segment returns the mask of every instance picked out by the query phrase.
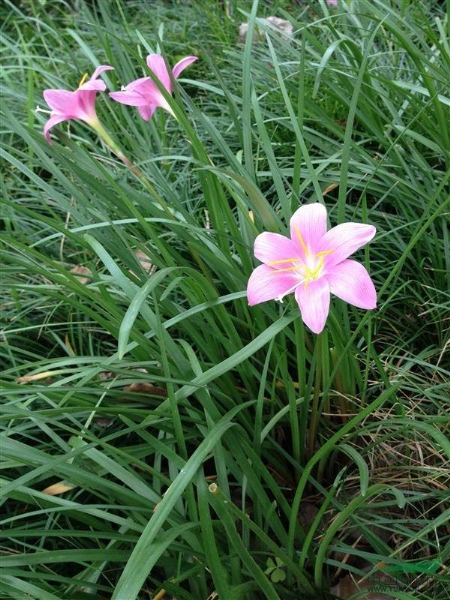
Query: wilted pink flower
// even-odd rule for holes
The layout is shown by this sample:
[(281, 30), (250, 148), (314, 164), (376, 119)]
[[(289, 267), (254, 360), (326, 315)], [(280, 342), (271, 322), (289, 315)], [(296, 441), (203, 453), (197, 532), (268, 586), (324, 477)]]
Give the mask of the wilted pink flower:
[(99, 75), (104, 71), (114, 69), (110, 66), (104, 65), (97, 67), (90, 79), (80, 84), (79, 88), (75, 91), (69, 91), (58, 89), (48, 89), (43, 92), (44, 99), (51, 109), (51, 115), (44, 128), (44, 134), (48, 142), (51, 143), (49, 131), (55, 125), (66, 120), (76, 119), (84, 121), (94, 127), (99, 123), (95, 108), (95, 101), (97, 92), (106, 90), (106, 86), (104, 82), (98, 79)]
[(255, 257), (265, 264), (256, 267), (248, 282), (247, 293), (248, 301), (251, 306), (265, 301), (275, 299), (281, 301), (286, 294), (294, 293), (300, 309), (303, 321), (315, 333), (319, 333), (323, 330), (329, 311), (330, 293), (359, 308), (372, 309), (376, 307), (376, 293), (372, 280), (363, 265), (347, 258), (372, 239), (376, 232), (375, 226), (357, 223), (347, 223), (341, 224), (327, 231), (327, 215), (325, 207), (318, 202), (300, 207), (290, 219), (290, 238), (275, 233), (265, 232), (257, 236), (254, 246)]
[[(133, 81), (120, 91), (109, 93), (110, 97), (123, 104), (137, 107), (140, 114), (144, 120), (149, 120), (157, 107), (161, 107), (173, 115), (173, 111), (156, 84), (154, 80), (150, 77), (144, 77)], [(172, 82), (163, 57), (159, 54), (151, 54), (147, 56), (147, 64), (149, 68), (162, 84), (169, 94), (172, 94)], [(173, 79), (177, 79), (183, 70), (198, 59), (194, 56), (188, 56), (179, 61), (172, 69), (172, 73)]]

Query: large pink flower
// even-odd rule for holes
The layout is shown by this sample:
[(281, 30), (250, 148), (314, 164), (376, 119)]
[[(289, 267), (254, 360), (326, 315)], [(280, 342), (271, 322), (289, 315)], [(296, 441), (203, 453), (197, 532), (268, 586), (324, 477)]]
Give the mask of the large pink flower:
[(55, 125), (66, 120), (76, 119), (84, 121), (92, 126), (96, 126), (98, 122), (95, 107), (96, 94), (100, 91), (105, 91), (106, 86), (103, 81), (98, 79), (99, 75), (104, 71), (114, 69), (110, 66), (102, 65), (97, 68), (90, 79), (80, 84), (79, 88), (75, 91), (69, 91), (58, 89), (48, 89), (43, 92), (44, 99), (51, 109), (51, 115), (44, 128), (44, 134), (48, 142), (51, 143), (49, 131)]
[[(122, 91), (109, 93), (110, 97), (123, 104), (137, 107), (140, 114), (144, 120), (149, 120), (153, 114), (157, 107), (161, 107), (173, 115), (173, 111), (156, 84), (154, 80), (150, 77), (144, 77), (133, 81), (126, 86)], [(172, 94), (172, 82), (164, 58), (158, 54), (151, 54), (147, 56), (147, 64), (149, 68), (162, 84), (169, 94)], [(172, 69), (172, 73), (173, 79), (177, 79), (183, 70), (198, 59), (194, 56), (188, 56), (179, 61)]]
[(248, 301), (251, 306), (265, 301), (275, 299), (281, 301), (286, 294), (294, 293), (300, 309), (303, 321), (315, 333), (320, 333), (324, 328), (329, 313), (330, 293), (359, 308), (372, 309), (376, 307), (376, 293), (372, 280), (363, 265), (347, 258), (372, 239), (376, 232), (375, 226), (357, 223), (344, 223), (327, 231), (327, 215), (325, 207), (318, 203), (301, 206), (290, 219), (290, 238), (274, 233), (266, 232), (257, 236), (254, 246), (255, 257), (264, 263), (256, 268), (248, 281), (247, 292)]

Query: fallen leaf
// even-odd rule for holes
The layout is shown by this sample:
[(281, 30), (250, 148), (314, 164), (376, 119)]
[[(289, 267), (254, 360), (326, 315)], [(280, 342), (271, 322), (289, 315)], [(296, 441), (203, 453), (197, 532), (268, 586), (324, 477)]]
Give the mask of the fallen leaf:
[(153, 267), (153, 263), (150, 260), (149, 256), (142, 251), (138, 249), (135, 253), (135, 257), (137, 258), (141, 265), (144, 270), (149, 274)]
[(43, 493), (53, 496), (59, 495), (71, 490), (78, 486), (68, 483), (64, 481), (59, 482), (48, 487), (43, 490)]
[(140, 382), (136, 382), (124, 387), (124, 391), (136, 393), (153, 395), (154, 396), (167, 397), (167, 389), (154, 385), (150, 383)]
[(92, 277), (92, 273), (90, 269), (81, 265), (75, 265), (70, 271), (72, 274), (78, 277), (80, 283), (85, 284), (89, 282)]

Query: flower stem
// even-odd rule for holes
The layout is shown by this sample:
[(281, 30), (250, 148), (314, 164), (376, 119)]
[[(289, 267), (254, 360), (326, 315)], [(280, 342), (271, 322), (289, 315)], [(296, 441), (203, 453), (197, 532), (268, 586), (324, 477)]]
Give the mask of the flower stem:
[(157, 201), (168, 216), (173, 219), (174, 217), (167, 204), (147, 178), (137, 166), (133, 164), (121, 150), (117, 144), (103, 126), (97, 118), (97, 121), (90, 124), (106, 145), (139, 179), (147, 190)]
[(308, 450), (308, 457), (310, 458), (314, 455), (316, 441), (319, 417), (319, 400), (321, 393), (322, 365), (323, 353), (325, 338), (324, 333), (317, 334), (315, 352), (315, 361), (314, 365), (315, 371), (315, 379), (313, 395), (313, 400), (311, 408), (311, 413), (309, 425)]

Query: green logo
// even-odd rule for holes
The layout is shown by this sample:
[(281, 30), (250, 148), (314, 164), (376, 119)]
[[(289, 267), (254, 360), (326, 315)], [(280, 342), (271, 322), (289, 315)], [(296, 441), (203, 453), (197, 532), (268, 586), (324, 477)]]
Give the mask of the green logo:
[(433, 574), (437, 572), (441, 566), (441, 561), (437, 559), (433, 560), (428, 560), (405, 562), (401, 564), (389, 564), (383, 563), (377, 566), (389, 573), (404, 573), (427, 574)]

